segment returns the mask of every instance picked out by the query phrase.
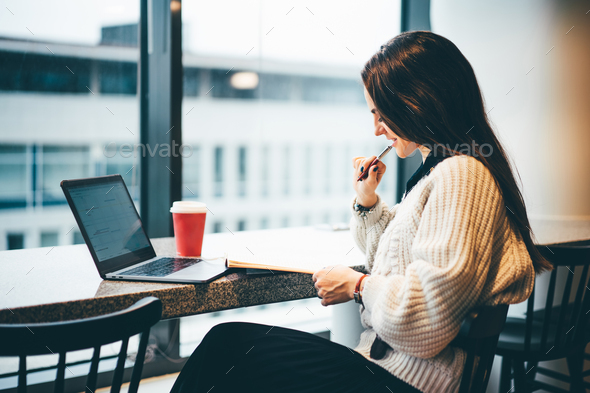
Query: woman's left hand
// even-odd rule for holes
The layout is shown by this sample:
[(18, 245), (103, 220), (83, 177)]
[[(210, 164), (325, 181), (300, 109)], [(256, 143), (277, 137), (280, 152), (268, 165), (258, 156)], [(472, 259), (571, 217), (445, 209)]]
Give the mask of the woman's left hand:
[(335, 265), (326, 267), (314, 273), (313, 276), (314, 285), (317, 290), (318, 297), (322, 299), (321, 304), (325, 306), (347, 302), (354, 298), (354, 292), (356, 284), (359, 279), (363, 274), (343, 265)]

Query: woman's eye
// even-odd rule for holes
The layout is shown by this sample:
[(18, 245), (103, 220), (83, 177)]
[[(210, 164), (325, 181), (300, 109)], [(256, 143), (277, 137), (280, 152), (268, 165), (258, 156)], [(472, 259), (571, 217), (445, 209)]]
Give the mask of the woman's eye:
[(384, 120), (381, 118), (379, 118), (378, 121), (381, 122)]

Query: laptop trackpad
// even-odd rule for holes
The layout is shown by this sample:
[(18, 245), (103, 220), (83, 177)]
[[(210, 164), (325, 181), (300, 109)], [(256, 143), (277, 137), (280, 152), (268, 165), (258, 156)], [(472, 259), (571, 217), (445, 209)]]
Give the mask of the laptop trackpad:
[(207, 282), (222, 276), (228, 268), (225, 265), (225, 257), (212, 260), (203, 260), (191, 266), (167, 276), (165, 278), (180, 279), (189, 279), (198, 282)]

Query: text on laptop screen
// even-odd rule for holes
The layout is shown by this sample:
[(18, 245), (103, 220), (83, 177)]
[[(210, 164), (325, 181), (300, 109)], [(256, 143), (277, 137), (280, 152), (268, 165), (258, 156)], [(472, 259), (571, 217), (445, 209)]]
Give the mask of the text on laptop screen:
[(120, 182), (95, 185), (75, 186), (70, 189), (70, 195), (97, 257), (100, 262), (142, 249), (150, 247), (150, 243), (143, 229), (137, 212), (126, 190), (124, 183)]

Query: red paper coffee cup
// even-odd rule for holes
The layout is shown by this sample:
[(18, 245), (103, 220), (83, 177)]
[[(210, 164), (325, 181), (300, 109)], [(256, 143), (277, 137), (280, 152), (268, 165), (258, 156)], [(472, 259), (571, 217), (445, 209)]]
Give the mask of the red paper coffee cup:
[(177, 256), (188, 257), (200, 257), (202, 248), (207, 209), (206, 204), (200, 202), (182, 201), (175, 201), (170, 210), (173, 216), (174, 233), (176, 242)]

